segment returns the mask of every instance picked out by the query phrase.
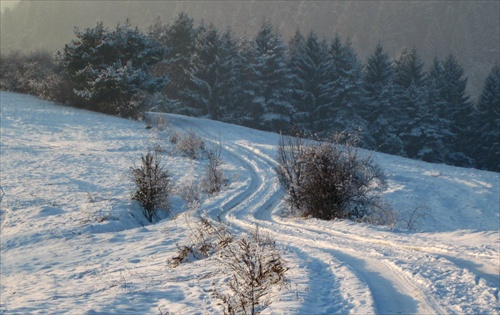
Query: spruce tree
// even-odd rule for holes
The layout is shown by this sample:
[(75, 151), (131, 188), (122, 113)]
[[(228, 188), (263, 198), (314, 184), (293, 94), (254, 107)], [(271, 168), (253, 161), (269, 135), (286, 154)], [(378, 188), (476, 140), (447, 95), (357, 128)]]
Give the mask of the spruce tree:
[(401, 154), (402, 148), (402, 143), (397, 134), (395, 128), (396, 123), (394, 113), (396, 107), (395, 98), (394, 75), (394, 70), (391, 59), (388, 53), (384, 51), (383, 45), (379, 43), (372, 54), (368, 58), (365, 69), (364, 82), (364, 87), (366, 98), (365, 108), (362, 115), (369, 125), (368, 129), (373, 138), (374, 142), (369, 148), (392, 154)]
[(429, 162), (442, 163), (447, 161), (450, 151), (449, 142), (453, 135), (450, 129), (451, 125), (451, 121), (446, 114), (446, 103), (442, 96), (444, 85), (443, 79), (444, 77), (444, 71), (442, 62), (436, 56), (426, 76), (427, 96), (426, 102), (423, 109), (423, 118), (422, 123), (425, 134), (425, 154), (421, 154), (420, 158)]
[(241, 101), (240, 105), (233, 115), (235, 119), (235, 123), (250, 127), (258, 127), (264, 112), (263, 105), (259, 97), (260, 86), (259, 75), (257, 71), (257, 56), (255, 47), (255, 43), (251, 38), (243, 37), (240, 43), (239, 56), (240, 54), (242, 60), (241, 83)]
[(169, 98), (183, 101), (186, 100), (184, 93), (190, 81), (189, 68), (192, 55), (194, 51), (195, 39), (195, 32), (193, 20), (185, 13), (180, 13), (174, 21), (173, 24), (168, 27), (163, 38), (162, 42), (168, 49), (165, 57), (167, 62), (166, 69), (168, 77), (171, 79), (165, 90), (166, 93)]
[(74, 90), (82, 105), (90, 109), (127, 117), (134, 117), (139, 114), (144, 104), (143, 94), (158, 92), (166, 83), (166, 77), (154, 78), (149, 71), (151, 66), (161, 61), (164, 51), (160, 44), (156, 41), (147, 37), (136, 28), (132, 28), (128, 22), (118, 25), (111, 31), (104, 27), (102, 23), (98, 23), (95, 28), (88, 28), (84, 31), (75, 30), (76, 39), (65, 45), (63, 52), (58, 52), (57, 59), (63, 71), (74, 86)]
[(425, 84), (423, 69), (424, 65), (415, 49), (408, 50), (404, 48), (395, 62), (395, 92), (397, 108), (394, 111), (394, 118), (396, 133), (403, 143), (404, 149), (403, 155), (413, 158), (419, 157), (425, 145), (424, 131), (425, 131), (423, 122), (425, 118), (426, 113), (424, 105), (426, 96)]
[(195, 50), (191, 59), (190, 77), (191, 81), (184, 93), (189, 100), (195, 115), (208, 115), (211, 119), (220, 120), (224, 114), (227, 120), (232, 113), (228, 113), (228, 111), (234, 111), (234, 104), (238, 104), (240, 97), (238, 88), (241, 83), (240, 75), (241, 69), (241, 60), (238, 54), (238, 48), (237, 43), (234, 39), (230, 29), (223, 34), (212, 24), (206, 26), (203, 22), (196, 31)]
[(222, 121), (234, 122), (236, 117), (238, 117), (238, 111), (244, 111), (239, 107), (243, 98), (242, 93), (242, 85), (243, 59), (239, 52), (238, 42), (235, 38), (231, 28), (228, 27), (225, 32), (221, 35), (220, 39), (219, 58), (220, 62), (218, 71), (219, 77), (219, 84), (221, 92), (219, 96), (219, 116)]
[(301, 129), (309, 133), (318, 131), (315, 124), (316, 118), (314, 114), (319, 102), (320, 97), (323, 93), (322, 89), (325, 85), (325, 76), (323, 76), (322, 67), (324, 67), (327, 61), (328, 55), (327, 47), (325, 42), (320, 42), (315, 34), (312, 30), (305, 39), (298, 31), (289, 44), (289, 66), (292, 73), (293, 91), (292, 98), (296, 113), (294, 119), (294, 123)]
[(364, 101), (362, 75), (362, 67), (353, 48), (349, 40), (344, 45), (339, 35), (336, 35), (332, 42), (329, 52), (329, 59), (324, 68), (324, 74), (326, 78), (323, 88), (319, 106), (317, 106), (315, 115), (319, 120), (319, 125), (323, 132), (327, 134), (334, 132), (343, 131), (359, 133), (365, 133), (361, 135), (361, 144), (365, 145), (370, 142), (366, 133), (366, 127), (366, 123), (360, 114), (360, 110)]
[(500, 83), (500, 66), (496, 63), (484, 83), (483, 89), (477, 104), (477, 111), (475, 117), (475, 131), (476, 136), (474, 140), (474, 155), (477, 167), (493, 171), (500, 172)]
[(291, 99), (295, 114), (293, 118), (293, 124), (297, 126), (300, 129), (309, 129), (307, 122), (309, 119), (309, 115), (307, 111), (306, 98), (306, 83), (304, 79), (305, 75), (305, 70), (303, 69), (303, 65), (305, 57), (305, 38), (299, 30), (296, 30), (295, 34), (288, 43), (288, 66), (291, 72), (292, 84)]
[(263, 111), (258, 124), (260, 128), (270, 129), (275, 131), (286, 130), (290, 128), (291, 117), (294, 113), (290, 98), (291, 88), (291, 77), (289, 69), (286, 62), (286, 47), (280, 35), (274, 28), (270, 21), (265, 20), (254, 38), (255, 57), (252, 71), (256, 80), (253, 86), (253, 91), (252, 106), (256, 106)]
[(193, 111), (191, 114), (195, 116), (206, 115), (213, 119), (218, 119), (219, 111), (218, 107), (220, 94), (221, 94), (219, 80), (220, 80), (218, 71), (220, 67), (220, 35), (218, 29), (212, 24), (206, 26), (203, 22), (198, 28), (196, 34), (194, 51), (191, 58), (190, 71), (190, 81), (184, 92), (184, 96), (189, 100), (189, 104)]
[(445, 104), (445, 115), (451, 122), (450, 130), (453, 136), (449, 143), (451, 144), (449, 161), (454, 165), (472, 167), (472, 161), (470, 157), (471, 153), (472, 130), (471, 126), (472, 122), (473, 107), (466, 92), (467, 79), (464, 75), (463, 69), (454, 55), (450, 54), (443, 62), (443, 72), (441, 97)]

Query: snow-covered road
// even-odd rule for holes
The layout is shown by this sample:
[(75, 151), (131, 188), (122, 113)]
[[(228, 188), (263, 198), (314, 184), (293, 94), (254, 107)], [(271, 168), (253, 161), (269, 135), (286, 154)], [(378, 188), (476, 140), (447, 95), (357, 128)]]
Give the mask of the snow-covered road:
[[(223, 166), (230, 179), (228, 185), (218, 196), (204, 198), (197, 212), (186, 210), (172, 220), (164, 220), (152, 225), (143, 225), (139, 212), (130, 201), (129, 169), (148, 146), (162, 140), (140, 123), (54, 105), (28, 96), (1, 92), (1, 185), (6, 194), (1, 203), (1, 256), (0, 311), (7, 313), (96, 314), (132, 313), (153, 314), (163, 313), (186, 314), (216, 313), (216, 304), (211, 297), (209, 289), (224, 279), (210, 259), (196, 261), (174, 269), (168, 267), (167, 260), (175, 254), (176, 245), (188, 237), (196, 213), (202, 213), (215, 220), (224, 220), (237, 234), (252, 231), (256, 226), (277, 241), (289, 268), (290, 289), (275, 296), (266, 314), (490, 314), (499, 312), (500, 265), (499, 212), (499, 174), (425, 163), (376, 153), (374, 158), (388, 174), (389, 184), (385, 197), (403, 215), (418, 205), (426, 205), (430, 214), (420, 224), (421, 233), (343, 221), (330, 222), (284, 216), (286, 205), (273, 171), (278, 135), (211, 121), (174, 115), (164, 115), (170, 130), (194, 131), (209, 141), (221, 141)], [(167, 162), (175, 180), (198, 180), (204, 164), (169, 155)], [(183, 209), (184, 203), (178, 198), (173, 198), (173, 208)]]
[[(444, 259), (453, 270), (456, 276), (449, 279), (449, 286), (459, 286), (468, 289), (464, 296), (471, 291), (488, 292), (492, 295), (489, 303), (498, 303), (498, 290), (494, 288), (499, 281), (498, 274), (494, 275), (495, 263), (491, 264), (488, 269), (492, 274), (471, 271), (467, 266), (478, 265), (478, 261), (474, 259), (474, 253), (469, 253), (470, 259), (457, 258), (465, 254), (454, 248), (446, 249), (447, 256), (442, 255), (443, 250), (419, 244), (404, 245), (396, 241), (382, 240), (372, 237), (360, 237), (355, 234), (332, 230), (330, 227), (320, 229), (311, 224), (283, 219), (279, 214), (282, 209), (283, 196), (273, 175), (273, 168), (276, 164), (271, 154), (275, 155), (273, 146), (268, 147), (268, 153), (253, 143), (245, 140), (221, 138), (222, 132), (212, 134), (200, 124), (183, 117), (170, 116), (170, 120), (178, 128), (189, 128), (214, 139), (220, 138), (232, 156), (236, 163), (246, 168), (251, 180), (247, 190), (254, 192), (236, 197), (238, 205), (223, 210), (227, 221), (244, 229), (249, 230), (257, 224), (261, 231), (266, 231), (292, 252), (301, 251), (299, 265), (305, 265), (314, 258), (323, 266), (339, 265), (346, 266), (350, 274), (363, 289), (358, 291), (346, 290), (337, 305), (349, 305), (349, 300), (358, 302), (349, 310), (356, 313), (401, 314), (425, 314), (462, 312), (469, 313), (480, 313), (485, 311), (474, 306), (475, 300), (469, 300), (470, 306), (458, 308), (454, 301), (456, 290), (446, 295), (444, 291), (436, 292), (428, 285), (441, 281), (442, 275), (428, 272), (440, 268)], [(310, 291), (306, 301), (311, 301), (311, 305), (305, 304), (301, 306), (320, 314), (341, 313), (346, 309), (332, 309), (332, 300), (327, 292), (333, 292), (338, 285), (337, 281), (330, 281), (322, 284), (321, 293)], [(336, 279), (347, 271), (330, 267), (317, 274), (321, 277), (325, 277), (327, 273), (332, 274), (327, 278)], [(480, 278), (489, 279), (492, 288), (483, 285), (478, 287)], [(404, 269), (396, 266), (402, 256), (408, 261)], [(426, 274), (426, 282), (422, 283), (422, 272), (414, 274), (413, 270), (423, 270)], [(463, 275), (463, 271), (467, 271), (475, 276), (475, 285), (470, 283), (470, 274)]]

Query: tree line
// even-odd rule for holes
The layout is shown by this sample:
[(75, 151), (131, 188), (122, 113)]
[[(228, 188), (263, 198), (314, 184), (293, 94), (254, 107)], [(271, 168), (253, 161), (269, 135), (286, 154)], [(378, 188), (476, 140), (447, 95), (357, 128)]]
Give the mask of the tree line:
[[(14, 53), (2, 57), (1, 88), (39, 95), (71, 105), (126, 117), (137, 117), (145, 110), (154, 110), (209, 118), (265, 130), (277, 131), (289, 134), (297, 132), (320, 138), (342, 131), (356, 134), (362, 148), (438, 163), (500, 171), (499, 146), (500, 112), (500, 70), (498, 64), (493, 66), (477, 102), (472, 102), (466, 93), (467, 79), (457, 58), (451, 54), (442, 59), (436, 57), (427, 70), (415, 48), (404, 48), (394, 60), (384, 49), (383, 43), (379, 43), (363, 64), (349, 40), (337, 35), (330, 41), (320, 38), (313, 30), (304, 35), (299, 29), (287, 43), (270, 21), (264, 20), (259, 29), (253, 36), (236, 37), (230, 28), (221, 31), (212, 24), (201, 22), (198, 27), (186, 13), (182, 13), (170, 24), (165, 24), (159, 19), (144, 32), (126, 22), (109, 29), (99, 23), (93, 28), (75, 31), (76, 38), (58, 52), (52, 65), (45, 57), (43, 64), (47, 79), (32, 80), (28, 76), (43, 77), (40, 71), (33, 70), (39, 59)], [(29, 87), (40, 80), (45, 86)]]

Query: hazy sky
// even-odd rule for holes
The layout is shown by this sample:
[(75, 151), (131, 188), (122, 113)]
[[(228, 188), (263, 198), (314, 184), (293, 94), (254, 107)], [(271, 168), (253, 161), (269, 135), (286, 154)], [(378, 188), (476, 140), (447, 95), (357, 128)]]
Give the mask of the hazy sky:
[(0, 9), (3, 14), (4, 9), (8, 7), (11, 7), (18, 2), (20, 1), (18, 0), (0, 0)]

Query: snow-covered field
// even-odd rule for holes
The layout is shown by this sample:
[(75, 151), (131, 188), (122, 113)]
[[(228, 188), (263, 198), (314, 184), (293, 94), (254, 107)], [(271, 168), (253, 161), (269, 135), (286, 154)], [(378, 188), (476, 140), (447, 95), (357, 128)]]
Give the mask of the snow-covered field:
[[(60, 106), (30, 96), (1, 92), (1, 188), (5, 194), (1, 202), (1, 245), (0, 314), (217, 314), (221, 312), (210, 290), (224, 284), (228, 276), (212, 257), (193, 261), (173, 269), (168, 262), (177, 252), (177, 246), (187, 243), (199, 214), (226, 222), (234, 232), (241, 234), (252, 231), (257, 224), (261, 232), (275, 239), (289, 268), (287, 289), (274, 296), (264, 314), (497, 314), (500, 310), (499, 174), (495, 173), (433, 164), (376, 153), (375, 160), (385, 171), (390, 182), (384, 198), (406, 219), (414, 208), (424, 209), (425, 215), (417, 226), (419, 232), (406, 230), (402, 224), (395, 229), (343, 221), (330, 222), (282, 216), (286, 206), (273, 171), (278, 135), (207, 120), (165, 114), (167, 132), (148, 129), (141, 123)], [(177, 195), (172, 196), (171, 204), (175, 216), (147, 225), (137, 205), (131, 202), (130, 168), (138, 163), (148, 147), (158, 145), (164, 148), (166, 164), (177, 187), (200, 179), (207, 161), (191, 160), (169, 153), (173, 149), (165, 134), (175, 130), (194, 131), (209, 141), (221, 139), (223, 168), (228, 181), (222, 192), (213, 197), (203, 196), (199, 209), (190, 207)]]

